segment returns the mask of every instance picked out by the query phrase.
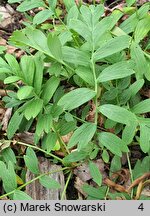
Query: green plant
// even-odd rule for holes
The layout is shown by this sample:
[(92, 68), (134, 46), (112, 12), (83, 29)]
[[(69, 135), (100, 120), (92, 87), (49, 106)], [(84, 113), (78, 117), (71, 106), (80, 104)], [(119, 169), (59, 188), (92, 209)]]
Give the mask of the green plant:
[[(149, 3), (145, 4), (138, 9), (135, 7), (131, 15), (125, 21), (121, 21), (124, 14), (131, 9), (130, 5), (122, 10), (114, 10), (109, 16), (102, 18), (104, 11), (104, 4), (86, 6), (84, 5), (77, 6), (74, 1), (64, 1), (67, 10), (67, 14), (63, 21), (61, 18), (61, 12), (57, 5), (57, 1), (48, 0), (48, 2), (32, 0), (30, 3), (26, 0), (18, 5), (18, 11), (25, 13), (29, 20), (24, 29), (14, 32), (10, 39), (10, 43), (24, 50), (26, 54), (18, 61), (13, 55), (6, 54), (4, 58), (0, 58), (0, 73), (4, 74), (4, 84), (13, 91), (8, 93), (3, 99), (7, 107), (12, 107), (14, 112), (8, 126), (7, 133), (8, 140), (11, 140), (17, 131), (29, 131), (34, 124), (35, 126), (34, 145), (18, 142), (18, 144), (28, 146), (24, 160), (26, 165), (29, 170), (37, 175), (36, 179), (40, 179), (47, 174), (40, 174), (38, 167), (38, 163), (34, 149), (42, 152), (59, 162), (63, 164), (62, 170), (68, 170), (70, 174), (73, 168), (83, 161), (89, 161), (89, 165), (92, 178), (97, 184), (99, 188), (93, 188), (87, 185), (83, 187), (84, 191), (89, 194), (89, 198), (103, 199), (110, 195), (113, 197), (106, 186), (102, 186), (102, 176), (95, 164), (90, 161), (96, 158), (100, 152), (105, 163), (110, 163), (110, 155), (114, 156), (113, 163), (116, 165), (124, 152), (128, 157), (129, 147), (135, 143), (139, 144), (142, 151), (149, 157), (150, 153), (150, 119), (144, 114), (150, 112), (150, 99), (142, 100), (139, 91), (145, 85), (149, 85), (150, 81), (150, 63), (149, 44), (150, 16), (148, 12), (150, 7)], [(17, 186), (14, 168), (17, 164), (13, 150), (9, 149), (7, 154), (11, 154), (10, 161), (6, 161), (7, 167), (3, 161), (6, 149), (1, 152), (2, 158), (0, 165), (2, 171), (0, 175), (2, 179), (4, 189), (11, 198), (15, 199), (20, 198), (27, 199), (29, 198), (25, 193), (20, 191), (16, 193)], [(36, 14), (34, 18), (28, 15), (26, 11), (38, 7), (43, 7), (44, 9)], [(61, 136), (69, 134), (73, 133), (66, 146)], [(121, 195), (128, 199), (133, 199), (134, 191)], [(91, 103), (93, 107), (94, 113), (91, 121), (86, 120), (90, 113)], [(55, 155), (56, 148), (63, 152), (64, 158), (62, 159)], [(52, 20), (53, 25), (44, 22), (49, 18)], [(7, 181), (8, 179), (13, 179), (10, 187)], [(55, 26), (55, 20), (59, 20), (59, 24)], [(20, 189), (27, 185), (26, 183), (18, 188)], [(149, 168), (149, 158), (147, 160), (147, 165)], [(19, 2), (10, 0), (9, 3)], [(130, 166), (130, 173), (132, 177), (132, 170)], [(50, 179), (46, 179), (48, 186)], [(113, 128), (113, 133), (109, 131)], [(58, 183), (54, 182), (55, 187)], [(48, 30), (51, 25), (51, 31)], [(119, 166), (115, 171), (121, 168)]]

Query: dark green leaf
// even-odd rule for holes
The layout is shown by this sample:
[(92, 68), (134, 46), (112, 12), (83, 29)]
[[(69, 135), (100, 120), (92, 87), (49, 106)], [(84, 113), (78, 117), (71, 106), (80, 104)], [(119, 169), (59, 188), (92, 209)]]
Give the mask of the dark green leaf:
[(23, 116), (23, 114), (20, 114), (16, 111), (13, 116), (12, 116), (7, 129), (7, 133), (8, 139), (11, 139), (19, 128), (19, 126), (22, 120)]
[(27, 167), (31, 172), (35, 174), (39, 174), (38, 160), (34, 151), (32, 148), (28, 147), (26, 153), (26, 155), (24, 155), (24, 160)]
[(60, 80), (60, 79), (54, 76), (52, 76), (45, 84), (43, 88), (42, 97), (43, 100), (45, 105), (49, 102), (56, 90), (59, 84)]
[(101, 174), (99, 169), (98, 168), (96, 164), (91, 161), (89, 163), (89, 167), (90, 173), (92, 177), (94, 182), (96, 182), (100, 187), (102, 183), (102, 174)]
[(118, 137), (114, 134), (107, 132), (101, 132), (101, 134), (100, 132), (98, 136), (99, 142), (100, 147), (102, 143), (103, 147), (104, 146), (114, 154), (119, 156), (120, 158), (122, 155), (123, 147), (124, 149), (125, 145), (124, 142)]
[(54, 179), (48, 176), (44, 176), (39, 179), (39, 180), (42, 185), (47, 188), (52, 189), (60, 189), (61, 187), (61, 185)]
[(78, 151), (79, 151), (87, 145), (90, 140), (91, 142), (91, 140), (94, 135), (96, 131), (96, 125), (92, 123), (86, 123), (82, 124), (78, 129), (77, 128), (69, 141), (68, 146), (68, 148), (72, 148), (73, 146), (78, 145)]
[(38, 95), (40, 93), (43, 79), (43, 74), (44, 64), (42, 58), (39, 57), (35, 57), (34, 60), (35, 64), (35, 68), (34, 81), (33, 85), (35, 89), (35, 91)]
[(1, 153), (1, 154), (7, 164), (9, 161), (10, 161), (15, 164), (16, 162), (16, 157), (13, 150), (9, 147), (9, 148), (4, 149)]
[(106, 187), (95, 188), (89, 185), (85, 184), (82, 186), (83, 191), (92, 197), (96, 198), (98, 200), (103, 200), (106, 194)]
[(75, 151), (73, 152), (68, 155), (64, 157), (63, 161), (64, 165), (66, 163), (78, 162), (79, 160), (80, 162), (85, 159), (88, 155), (90, 153), (82, 151), (78, 152), (79, 151)]
[(148, 153), (150, 150), (150, 128), (148, 127), (146, 126), (148, 125), (140, 124), (140, 145), (141, 149), (144, 153)]
[(34, 99), (30, 101), (29, 102), (26, 107), (24, 113), (25, 116), (27, 120), (31, 120), (29, 119), (34, 118), (39, 114), (43, 107), (43, 100), (39, 99)]
[(54, 147), (56, 145), (57, 139), (57, 134), (53, 132), (49, 132), (46, 137), (46, 148), (47, 152), (51, 152), (51, 151)]

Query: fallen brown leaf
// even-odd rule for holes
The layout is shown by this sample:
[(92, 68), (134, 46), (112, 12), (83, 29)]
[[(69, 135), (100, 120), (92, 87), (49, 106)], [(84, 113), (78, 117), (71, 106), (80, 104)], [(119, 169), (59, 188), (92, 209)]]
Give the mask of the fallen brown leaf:
[(128, 191), (124, 188), (126, 187), (120, 186), (122, 185), (117, 184), (111, 180), (107, 178), (106, 179), (105, 177), (104, 182), (108, 187), (111, 187), (115, 190), (121, 192), (126, 192)]
[(145, 179), (150, 178), (150, 172), (148, 173), (146, 173), (140, 177), (133, 181), (133, 182), (130, 186), (127, 191), (130, 192), (131, 189), (136, 186), (142, 181)]

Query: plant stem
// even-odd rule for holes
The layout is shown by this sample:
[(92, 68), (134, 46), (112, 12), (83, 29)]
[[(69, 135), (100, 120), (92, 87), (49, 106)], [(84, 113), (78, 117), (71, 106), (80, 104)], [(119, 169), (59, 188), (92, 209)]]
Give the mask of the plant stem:
[[(78, 120), (79, 122), (83, 123), (87, 123), (89, 121), (86, 121), (72, 114), (70, 115), (74, 116), (72, 117)], [(103, 131), (107, 131), (108, 130), (102, 127), (98, 126), (97, 127), (97, 128)], [(65, 113), (67, 113), (66, 110)]]
[(66, 190), (67, 188), (72, 175), (72, 172), (70, 172), (68, 177), (63, 191), (61, 197), (61, 199), (62, 201), (66, 192)]
[(12, 191), (5, 194), (1, 196), (0, 195), (0, 199), (1, 199), (12, 194), (17, 190), (20, 190), (25, 187), (29, 184), (31, 184), (33, 182), (46, 175), (50, 175), (57, 172), (63, 171), (67, 169), (69, 169), (69, 167), (67, 167), (57, 170), (52, 171), (45, 173), (43, 173), (29, 181), (22, 185)]
[(91, 63), (93, 74), (95, 86), (95, 91), (96, 95), (94, 100), (96, 109), (95, 112), (95, 123), (97, 126), (97, 120), (98, 116), (97, 107), (98, 105), (97, 100), (98, 90), (97, 85), (97, 81), (95, 67), (95, 63), (93, 59), (93, 53), (92, 56)]
[(105, 198), (103, 199), (107, 200), (107, 197), (110, 189), (111, 188), (107, 187), (106, 194), (105, 193)]
[(66, 145), (63, 141), (55, 126), (53, 123), (53, 128), (54, 132), (58, 135), (57, 136), (59, 142), (62, 146), (63, 147), (64, 147), (63, 151), (64, 150), (69, 154), (70, 154), (69, 150), (68, 150)]
[(51, 153), (48, 152), (34, 145), (29, 144), (18, 141), (17, 144), (22, 145), (33, 148), (34, 149), (38, 150), (48, 155), (61, 162), (62, 164), (63, 162), (64, 161), (60, 158)]
[[(130, 161), (129, 156), (128, 152), (127, 154), (126, 152), (128, 164), (129, 170), (130, 171), (131, 183), (133, 182), (133, 175)], [(133, 197), (133, 189), (132, 187), (131, 194), (131, 200)]]

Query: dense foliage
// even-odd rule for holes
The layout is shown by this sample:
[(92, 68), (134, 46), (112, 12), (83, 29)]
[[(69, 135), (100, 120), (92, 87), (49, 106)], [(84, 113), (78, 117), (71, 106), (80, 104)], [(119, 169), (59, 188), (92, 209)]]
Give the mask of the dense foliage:
[[(109, 175), (122, 169), (122, 156), (126, 154), (131, 177), (131, 182), (146, 173), (150, 172), (150, 99), (146, 99), (140, 95), (140, 91), (143, 87), (147, 88), (150, 84), (150, 42), (149, 38), (150, 24), (150, 3), (145, 3), (139, 8), (134, 5), (135, 1), (126, 1), (127, 5), (120, 9), (115, 9), (105, 17), (103, 4), (91, 5), (86, 5), (81, 2), (77, 6), (74, 0), (63, 0), (67, 14), (57, 6), (57, 0), (50, 0), (46, 1), (38, 0), (25, 1), (9, 0), (10, 3), (18, 3), (17, 11), (24, 13), (28, 21), (24, 22), (25, 28), (15, 31), (9, 39), (9, 43), (25, 51), (24, 55), (19, 59), (9, 54), (1, 54), (0, 63), (0, 76), (9, 91), (7, 95), (3, 98), (6, 108), (13, 108), (13, 113), (7, 129), (7, 135), (2, 141), (4, 146), (0, 156), (0, 175), (4, 190), (11, 199), (31, 199), (26, 193), (20, 190), (31, 182), (25, 182), (24, 175), (26, 168), (19, 175), (21, 166), (16, 155), (23, 156), (18, 146), (22, 145), (27, 147), (26, 152), (23, 157), (25, 165), (39, 179), (41, 184), (50, 188), (56, 188), (61, 187), (55, 180), (47, 176), (49, 173), (41, 174), (38, 165), (37, 153), (42, 152), (54, 163), (62, 164), (62, 170), (67, 170), (66, 174), (70, 179), (72, 170), (84, 161), (88, 161), (91, 175), (97, 186), (84, 185), (83, 189), (88, 195), (88, 199), (114, 199), (119, 196), (125, 199), (133, 199), (136, 193), (136, 189), (125, 192), (112, 193), (102, 180), (102, 174), (92, 161), (100, 157), (105, 163), (110, 165)], [(18, 152), (13, 150), (12, 141), (16, 132), (34, 131), (34, 145), (17, 141), (14, 142), (18, 147)], [(138, 145), (143, 153), (143, 159), (137, 162), (135, 166), (131, 168), (130, 159), (130, 148), (134, 145)], [(33, 18), (27, 11), (38, 7), (42, 8)], [(63, 159), (55, 153), (59, 150), (64, 154)], [(68, 142), (64, 143), (63, 136), (68, 136)], [(138, 198), (148, 199), (145, 195)], [(21, 186), (16, 185), (21, 181)], [(4, 193), (0, 198), (5, 197)]]

